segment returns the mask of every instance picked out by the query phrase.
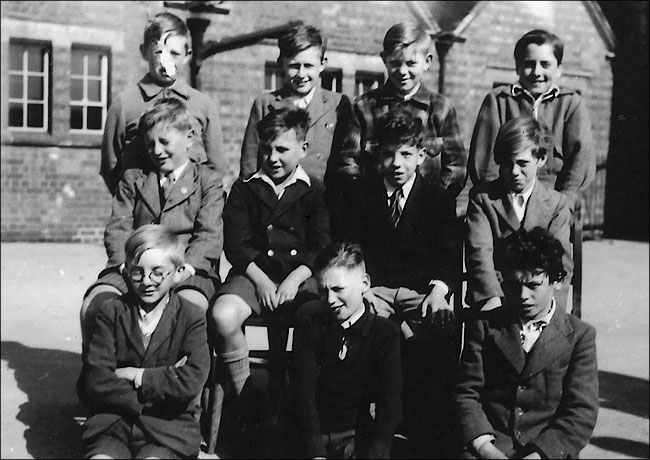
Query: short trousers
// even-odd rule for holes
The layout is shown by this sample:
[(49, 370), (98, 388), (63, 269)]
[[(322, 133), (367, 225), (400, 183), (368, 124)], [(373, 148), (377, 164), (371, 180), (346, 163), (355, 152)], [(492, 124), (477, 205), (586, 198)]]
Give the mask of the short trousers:
[(134, 458), (139, 459), (150, 457), (156, 457), (164, 459), (174, 459), (185, 458), (169, 448), (157, 444), (147, 437), (140, 427), (136, 424), (130, 424), (123, 420), (117, 420), (109, 429), (96, 436), (89, 439), (85, 440), (85, 451), (84, 458), (88, 458), (98, 454), (104, 454), (116, 459)]
[[(226, 294), (236, 295), (246, 302), (256, 314), (261, 315), (263, 309), (257, 297), (255, 284), (245, 275), (233, 274), (229, 274), (224, 283), (218, 291), (216, 296), (217, 298)], [(318, 298), (316, 283), (315, 278), (311, 277), (301, 284), (294, 300), (292, 303), (296, 306), (301, 305), (309, 300), (313, 300)]]
[[(203, 294), (207, 299), (210, 302), (215, 295), (220, 283), (219, 280), (201, 273), (197, 273), (184, 281), (173, 289), (177, 292), (184, 289), (193, 289)], [(119, 271), (117, 267), (111, 267), (100, 272), (98, 279), (90, 286), (84, 295), (85, 298), (92, 289), (100, 285), (109, 285), (115, 287), (122, 293), (126, 293), (128, 289), (127, 281)]]
[(349, 430), (344, 432), (330, 433), (321, 433), (321, 439), (325, 445), (328, 459), (351, 459), (355, 458), (355, 430)]

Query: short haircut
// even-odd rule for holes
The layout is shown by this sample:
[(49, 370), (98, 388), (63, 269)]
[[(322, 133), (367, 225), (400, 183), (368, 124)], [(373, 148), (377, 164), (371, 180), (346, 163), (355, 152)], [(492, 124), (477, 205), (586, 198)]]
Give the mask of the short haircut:
[(185, 248), (183, 242), (174, 231), (165, 225), (153, 224), (147, 224), (136, 229), (130, 234), (125, 243), (125, 253), (127, 263), (138, 263), (142, 255), (146, 250), (153, 249), (160, 249), (167, 252), (172, 263), (177, 267), (184, 264), (184, 256)]
[(429, 54), (432, 40), (429, 34), (420, 26), (414, 23), (397, 23), (391, 27), (386, 33), (383, 42), (383, 51), (384, 55), (392, 54), (397, 51), (400, 51), (409, 46), (414, 45), (418, 51)]
[(290, 58), (307, 49), (313, 47), (321, 48), (321, 60), (325, 59), (324, 58), (327, 46), (327, 41), (322, 37), (319, 29), (313, 26), (301, 24), (291, 29), (278, 39), (278, 45), (280, 52), (278, 59), (280, 61), (285, 58)]
[(395, 144), (406, 144), (421, 147), (423, 142), (424, 137), (422, 123), (421, 119), (413, 114), (411, 111), (403, 107), (397, 106), (379, 117), (376, 128), (376, 134), (378, 145)]
[(362, 268), (365, 272), (365, 265), (363, 253), (360, 244), (350, 241), (337, 241), (332, 243), (321, 251), (316, 258), (313, 265), (313, 272), (317, 275), (322, 273), (329, 268), (337, 267), (341, 267), (349, 269)]
[(505, 159), (510, 158), (526, 149), (531, 148), (533, 156), (540, 159), (547, 155), (552, 147), (552, 135), (547, 127), (542, 123), (527, 116), (522, 116), (511, 119), (500, 127), (495, 140), (494, 153), (495, 162), (499, 164)]
[(562, 64), (564, 45), (561, 39), (556, 35), (541, 29), (536, 29), (528, 32), (521, 37), (517, 42), (514, 49), (514, 56), (516, 67), (518, 67), (522, 61), (527, 47), (531, 44), (539, 45), (548, 44), (552, 46), (554, 55), (556, 58), (558, 65)]
[(197, 122), (191, 114), (187, 105), (179, 99), (173, 98), (164, 98), (157, 101), (141, 116), (138, 128), (143, 139), (157, 124), (165, 124), (169, 127), (182, 131), (194, 129)]
[(506, 237), (504, 241), (503, 263), (506, 270), (519, 271), (531, 273), (538, 273), (542, 272), (548, 275), (551, 283), (563, 280), (567, 273), (563, 266), (563, 260), (564, 250), (559, 240), (554, 237), (545, 229), (541, 227), (535, 227), (529, 231), (519, 230)]
[(269, 143), (276, 139), (282, 133), (294, 129), (299, 140), (304, 141), (309, 127), (309, 113), (304, 109), (283, 107), (279, 109), (273, 109), (257, 123), (256, 128), (261, 143)]
[(191, 51), (191, 36), (185, 22), (174, 14), (167, 12), (162, 12), (155, 15), (149, 22), (144, 30), (143, 39), (143, 44), (146, 49), (160, 40), (166, 33), (170, 33), (173, 35), (183, 36), (187, 39), (186, 52)]

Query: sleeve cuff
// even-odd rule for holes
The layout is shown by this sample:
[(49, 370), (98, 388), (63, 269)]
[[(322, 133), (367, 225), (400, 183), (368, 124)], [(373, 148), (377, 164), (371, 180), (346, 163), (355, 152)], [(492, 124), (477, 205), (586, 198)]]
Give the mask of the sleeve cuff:
[(134, 384), (135, 388), (139, 388), (142, 386), (142, 382), (144, 370), (144, 368), (140, 368), (137, 373), (134, 380)]
[(489, 442), (494, 442), (495, 438), (494, 435), (490, 434), (484, 434), (479, 436), (470, 442), (471, 448), (472, 446), (473, 451), (478, 452), (480, 448), (484, 445)]
[(444, 281), (440, 280), (433, 280), (428, 284), (433, 287), (431, 288), (438, 286), (442, 287), (444, 291), (444, 295), (446, 296), (448, 295), (450, 290), (449, 287)]

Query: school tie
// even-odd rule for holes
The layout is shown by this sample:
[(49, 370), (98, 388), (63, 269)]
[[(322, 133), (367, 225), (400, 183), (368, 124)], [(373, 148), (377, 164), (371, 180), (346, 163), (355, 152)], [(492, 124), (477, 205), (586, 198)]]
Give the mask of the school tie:
[(525, 212), (524, 202), (525, 200), (523, 195), (521, 194), (515, 194), (514, 196), (513, 203), (515, 212), (520, 223), (523, 220)]
[(402, 188), (400, 187), (394, 191), (394, 192), (389, 198), (390, 217), (392, 225), (395, 227), (397, 227), (399, 220), (401, 216), (402, 209), (400, 204), (400, 200), (402, 196)]
[(161, 189), (161, 197), (165, 202), (169, 196), (174, 184), (175, 180), (175, 175), (173, 171), (164, 176), (162, 180)]

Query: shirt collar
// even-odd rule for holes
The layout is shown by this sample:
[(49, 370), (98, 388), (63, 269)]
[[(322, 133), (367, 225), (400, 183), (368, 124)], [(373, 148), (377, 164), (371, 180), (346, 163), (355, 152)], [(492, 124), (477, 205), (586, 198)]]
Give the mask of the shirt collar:
[(341, 327), (345, 330), (346, 330), (356, 323), (363, 315), (365, 311), (365, 305), (361, 305), (363, 306), (360, 308), (351, 316), (345, 321), (341, 323)]
[(189, 86), (180, 78), (176, 79), (173, 84), (167, 87), (163, 87), (154, 82), (151, 76), (147, 73), (140, 81), (138, 85), (148, 98), (154, 98), (166, 88), (176, 93), (186, 100), (189, 99)]
[(146, 319), (149, 323), (154, 319), (159, 319), (162, 315), (163, 312), (167, 306), (169, 302), (170, 298), (169, 293), (166, 300), (158, 303), (158, 305), (148, 312), (146, 311), (138, 304), (138, 315), (140, 320), (143, 321)]
[[(524, 95), (535, 102), (536, 98), (532, 94), (519, 83), (514, 83), (511, 87), (511, 95), (514, 97), (518, 95)], [(538, 97), (541, 101), (550, 100), (560, 95), (560, 88), (556, 85), (552, 85), (549, 90), (544, 93)]]
[[(173, 171), (174, 176), (174, 180), (178, 180), (178, 179), (181, 175), (189, 163), (189, 159), (188, 159), (180, 166), (174, 170)], [(160, 178), (159, 180), (162, 185), (163, 176), (164, 177), (166, 176), (159, 174)]]
[(517, 193), (509, 192), (509, 194), (513, 200), (514, 202), (514, 198), (518, 195), (519, 195), (523, 196), (524, 200), (524, 207), (526, 206), (529, 199), (532, 194), (533, 188), (535, 187), (536, 179), (537, 178), (533, 178), (533, 182), (530, 188), (525, 191), (521, 193)]
[[(409, 196), (415, 181), (416, 174), (412, 174), (414, 175), (402, 186), (402, 194), (405, 200)], [(384, 185), (386, 189), (388, 196), (392, 196), (396, 189), (395, 187), (384, 179)]]
[(545, 325), (548, 325), (556, 309), (556, 303), (554, 298), (552, 298), (551, 303), (549, 310), (545, 316), (539, 319), (533, 320), (528, 321), (524, 322), (520, 319), (520, 323), (523, 328), (530, 328), (534, 324), (540, 322)]
[(304, 101), (304, 103), (305, 107), (310, 106), (309, 105), (313, 98), (316, 91), (316, 87), (314, 87), (307, 95), (300, 97), (296, 95), (292, 94), (290, 98), (293, 103), (297, 106), (300, 101)]
[(258, 179), (270, 185), (278, 196), (279, 199), (286, 189), (293, 184), (300, 180), (307, 184), (307, 186), (311, 186), (311, 181), (309, 176), (299, 164), (291, 175), (281, 183), (276, 185), (263, 169), (258, 170), (255, 174), (248, 179), (245, 179), (244, 182), (248, 182), (254, 179)]

